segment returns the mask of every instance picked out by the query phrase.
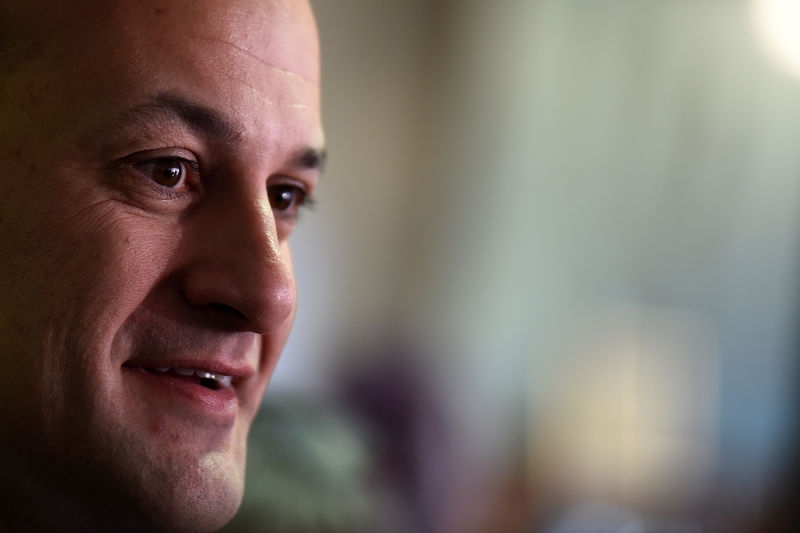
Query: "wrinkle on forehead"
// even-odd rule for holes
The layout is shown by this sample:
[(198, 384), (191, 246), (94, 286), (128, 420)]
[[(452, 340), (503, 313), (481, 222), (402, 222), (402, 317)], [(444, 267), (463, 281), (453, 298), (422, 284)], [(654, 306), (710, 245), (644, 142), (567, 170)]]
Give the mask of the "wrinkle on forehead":
[[(223, 8), (214, 0), (210, 0), (212, 5), (196, 15), (196, 22), (187, 26), (183, 31), (185, 39), (196, 42), (205, 42), (207, 46), (223, 49), (228, 47), (229, 53), (238, 52), (268, 68), (315, 85), (319, 84), (319, 47), (315, 22), (307, 0), (227, 0)], [(196, 31), (197, 26), (207, 31)]]
[[(275, 107), (296, 110), (311, 111), (315, 110), (313, 106), (305, 103), (288, 103), (278, 102), (268, 96), (256, 86), (242, 78), (226, 72), (218, 72), (218, 74), (228, 79), (236, 82), (258, 97), (259, 101), (263, 104)], [(314, 83), (299, 75), (297, 79)], [(289, 73), (281, 69), (277, 69), (281, 72)]]
[(239, 45), (231, 41), (221, 38), (193, 35), (189, 35), (188, 38), (196, 40), (227, 45), (245, 54), (261, 63), (269, 68), (277, 70), (287, 75), (300, 78), (310, 83), (315, 84), (318, 80), (307, 75), (302, 74), (278, 65)]
[[(77, 0), (69, 3), (53, 0), (30, 0), (26, 2), (13, 2), (9, 7), (0, 2), (0, 14), (5, 20), (0, 20), (0, 38), (11, 42), (24, 36), (26, 41), (33, 40), (58, 49), (79, 43), (92, 46), (109, 46), (113, 49), (118, 39), (133, 41), (143, 37), (142, 44), (160, 42), (168, 44), (176, 34), (191, 38), (215, 41), (234, 47), (265, 64), (316, 83), (318, 79), (319, 51), (314, 18), (307, 0), (166, 0), (122, 0), (111, 2), (104, 0)], [(255, 52), (266, 46), (276, 56), (271, 60)], [(97, 25), (99, 19), (104, 23)]]
[[(20, 17), (19, 27), (32, 29), (27, 36), (39, 45), (37, 60), (31, 63), (34, 95), (42, 110), (38, 115), (52, 123), (58, 120), (73, 121), (76, 114), (94, 122), (108, 108), (114, 109), (139, 101), (156, 90), (179, 91), (199, 103), (234, 110), (238, 105), (247, 104), (250, 111), (239, 117), (249, 131), (257, 131), (260, 117), (267, 113), (277, 122), (295, 121), (302, 114), (319, 124), (319, 48), (313, 16), (306, 0), (114, 0), (79, 0), (65, 5), (54, 0), (31, 0), (29, 4), (11, 2)], [(29, 81), (20, 77), (15, 85), (24, 88)], [(82, 113), (75, 112), (76, 106), (82, 106)]]

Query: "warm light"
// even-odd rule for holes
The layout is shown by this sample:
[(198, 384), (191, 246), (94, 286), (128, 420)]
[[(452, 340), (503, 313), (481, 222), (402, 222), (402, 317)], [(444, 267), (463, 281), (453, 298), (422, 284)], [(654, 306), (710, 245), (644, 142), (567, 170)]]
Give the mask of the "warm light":
[(720, 366), (715, 332), (703, 317), (685, 309), (670, 309), (636, 305), (627, 306), (607, 305), (577, 321), (571, 329), (577, 354), (565, 357), (575, 365), (564, 367), (565, 373), (546, 400), (547, 410), (535, 421), (530, 442), (536, 442), (529, 464), (532, 479), (550, 479), (552, 492), (579, 500), (615, 502), (633, 510), (691, 508), (710, 494), (717, 470)]
[(752, 0), (752, 13), (758, 37), (764, 46), (769, 57), (783, 70), (793, 76), (800, 78), (800, 0)]

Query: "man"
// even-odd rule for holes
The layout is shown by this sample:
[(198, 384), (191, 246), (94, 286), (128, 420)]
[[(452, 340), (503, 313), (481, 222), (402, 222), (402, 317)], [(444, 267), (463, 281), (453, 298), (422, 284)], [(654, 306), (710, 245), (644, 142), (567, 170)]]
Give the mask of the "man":
[(0, 531), (214, 531), (233, 516), (242, 497), (246, 436), (269, 377), (288, 334), (295, 310), (295, 290), (288, 241), (301, 207), (312, 194), (320, 171), (323, 141), (319, 117), (317, 34), (309, 6), (302, 0), (19, 0), (0, 3), (0, 267), (0, 359), (4, 368), (0, 383)]

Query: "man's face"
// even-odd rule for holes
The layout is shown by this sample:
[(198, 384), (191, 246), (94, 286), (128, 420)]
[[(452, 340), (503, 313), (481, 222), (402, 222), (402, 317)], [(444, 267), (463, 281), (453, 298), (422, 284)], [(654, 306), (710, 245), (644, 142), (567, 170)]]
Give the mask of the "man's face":
[(153, 525), (196, 531), (218, 528), (232, 516), (241, 498), (247, 432), (291, 325), (296, 301), (288, 238), (295, 225), (298, 207), (316, 186), (323, 140), (319, 121), (318, 54), (314, 24), (307, 4), (292, 0), (144, 0), (113, 2), (89, 0), (32, 7), (13, 22), (34, 37), (20, 45), (20, 59), (0, 65), (0, 304), (0, 360), (5, 367), (0, 383), (0, 421), (3, 425), (0, 462), (13, 458), (12, 472), (64, 498), (96, 497), (98, 517), (107, 503), (130, 502), (129, 506), (107, 510)]

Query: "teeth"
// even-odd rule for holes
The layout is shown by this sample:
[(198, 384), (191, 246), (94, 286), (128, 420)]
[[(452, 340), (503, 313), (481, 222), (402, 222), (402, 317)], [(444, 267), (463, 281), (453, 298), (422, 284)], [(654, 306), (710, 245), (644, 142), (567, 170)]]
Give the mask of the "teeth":
[(210, 379), (215, 381), (224, 387), (230, 386), (232, 382), (232, 376), (212, 373), (207, 371), (190, 368), (176, 367), (177, 368), (163, 367), (158, 367), (153, 369), (157, 372), (162, 373), (172, 370), (177, 374), (183, 376), (190, 376), (194, 375), (202, 379)]

